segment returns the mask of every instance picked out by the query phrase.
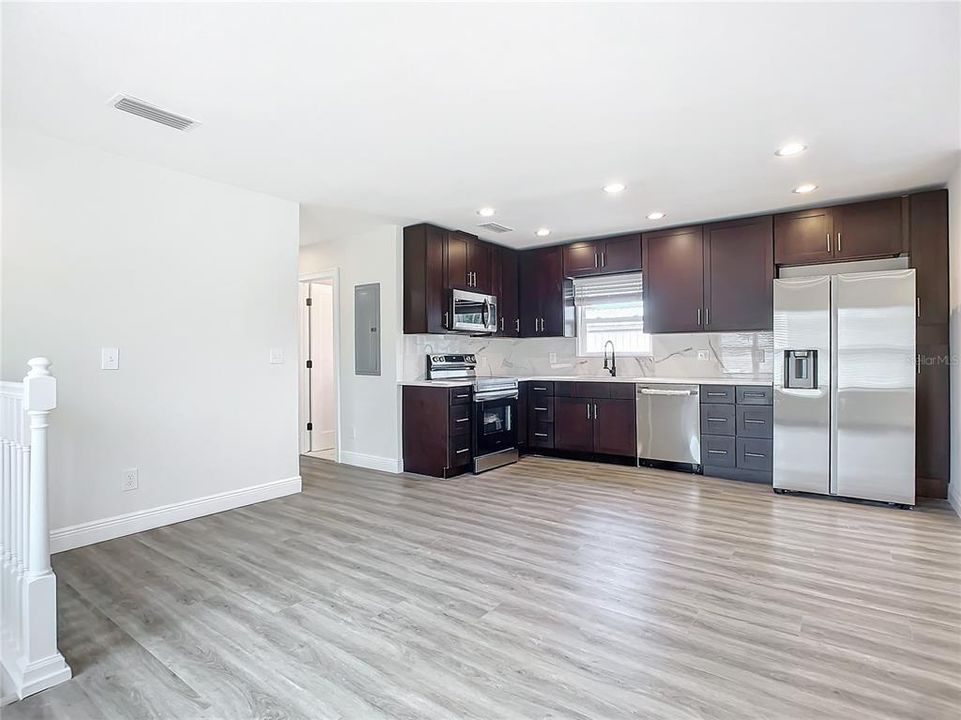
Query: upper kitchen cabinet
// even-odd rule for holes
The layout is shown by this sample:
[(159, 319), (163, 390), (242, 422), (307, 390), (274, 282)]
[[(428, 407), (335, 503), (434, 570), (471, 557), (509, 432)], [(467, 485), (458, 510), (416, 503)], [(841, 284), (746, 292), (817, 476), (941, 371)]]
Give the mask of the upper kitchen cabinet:
[(492, 246), (474, 235), (461, 231), (451, 231), (447, 233), (446, 252), (446, 280), (448, 288), (464, 290), (487, 294), (491, 293)]
[(642, 263), (641, 237), (638, 233), (595, 240), (577, 242), (564, 246), (564, 273), (566, 277), (573, 277), (639, 271)]
[(773, 289), (774, 269), (773, 246), (773, 223), (771, 215), (708, 225), (704, 226), (704, 330), (712, 332), (756, 330), (770, 330), (773, 326)]
[(945, 331), (943, 337), (935, 338), (937, 342), (947, 342), (947, 325), (949, 321), (949, 277), (947, 189), (912, 194), (909, 198), (909, 230), (911, 266), (916, 269), (917, 311), (919, 326), (943, 326)]
[(508, 337), (518, 337), (520, 333), (520, 320), (518, 294), (518, 251), (500, 246), (492, 246), (492, 294), (497, 298), (498, 308), (498, 329), (496, 335)]
[(775, 262), (780, 265), (797, 265), (877, 258), (894, 256), (907, 251), (903, 206), (906, 200), (896, 197), (824, 208), (812, 209), (782, 214), (775, 217), (774, 226)]
[(893, 256), (907, 251), (905, 232), (903, 226), (902, 205), (907, 201), (899, 197), (843, 205), (832, 208), (835, 258), (839, 260), (862, 259)]
[(702, 227), (698, 226), (647, 233), (643, 235), (643, 264), (644, 328), (646, 333), (698, 332), (703, 330), (704, 284), (704, 248)]
[(566, 309), (564, 289), (564, 280), (563, 247), (555, 246), (524, 251), (520, 253), (519, 275), (520, 319), (521, 337), (559, 337), (565, 335), (565, 321)]
[(403, 228), (403, 286), (404, 308), (404, 334), (445, 333), (444, 315), (447, 310), (447, 291), (445, 286), (446, 266), (446, 244), (448, 231), (425, 223)]
[(777, 215), (774, 219), (774, 236), (775, 262), (780, 265), (811, 264), (829, 262), (833, 260), (833, 223), (831, 211), (825, 208), (805, 210)]

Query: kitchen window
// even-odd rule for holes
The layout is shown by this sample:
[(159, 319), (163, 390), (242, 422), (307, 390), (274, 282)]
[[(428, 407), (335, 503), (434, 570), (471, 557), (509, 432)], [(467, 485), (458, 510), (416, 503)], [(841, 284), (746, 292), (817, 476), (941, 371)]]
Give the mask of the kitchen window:
[(617, 355), (634, 356), (648, 356), (652, 354), (651, 336), (644, 332), (643, 315), (642, 273), (627, 273), (626, 274), (578, 278), (574, 280), (574, 302), (576, 310), (576, 333), (577, 355), (583, 357), (603, 356), (605, 343), (609, 340), (613, 341)]

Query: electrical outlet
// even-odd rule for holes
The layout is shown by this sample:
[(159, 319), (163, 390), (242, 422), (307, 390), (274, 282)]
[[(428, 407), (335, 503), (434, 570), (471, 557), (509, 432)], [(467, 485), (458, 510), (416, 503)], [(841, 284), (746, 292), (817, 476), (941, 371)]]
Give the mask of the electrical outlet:
[(268, 360), (270, 364), (283, 364), (284, 360), (284, 353), (282, 348), (270, 348), (269, 353)]
[(549, 353), (549, 361), (552, 365), (557, 363), (557, 354), (556, 352), (553, 352)]
[(137, 468), (131, 468), (123, 471), (122, 488), (124, 492), (135, 490), (139, 488), (139, 474)]
[(119, 349), (115, 347), (101, 347), (101, 370), (119, 370)]

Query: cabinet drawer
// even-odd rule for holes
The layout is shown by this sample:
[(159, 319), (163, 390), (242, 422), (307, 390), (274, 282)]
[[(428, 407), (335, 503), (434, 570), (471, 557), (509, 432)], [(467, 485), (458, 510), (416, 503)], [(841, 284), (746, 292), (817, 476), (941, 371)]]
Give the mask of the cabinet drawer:
[(636, 396), (636, 385), (633, 383), (609, 383), (608, 386), (610, 390), (610, 399), (624, 399), (633, 400)]
[(554, 397), (541, 395), (532, 395), (529, 399), (529, 420), (531, 424), (540, 423), (552, 423), (554, 420)]
[(772, 440), (749, 438), (737, 438), (737, 467), (743, 469), (766, 471), (772, 471)]
[(470, 422), (473, 406), (473, 403), (468, 404), (459, 404), (450, 407), (450, 435), (459, 435), (469, 433), (471, 426)]
[(535, 422), (531, 421), (529, 432), (528, 445), (532, 448), (546, 448), (553, 449), (555, 444), (554, 439), (554, 426), (550, 423)]
[[(553, 395), (556, 397), (575, 397), (575, 387), (576, 383), (564, 381), (553, 382)], [(537, 383), (537, 385), (543, 387), (543, 383)]]
[(735, 406), (720, 404), (701, 404), (700, 409), (700, 431), (705, 434), (735, 436)]
[(471, 447), (471, 438), (469, 433), (464, 435), (451, 436), (449, 440), (449, 467), (457, 467), (468, 463), (472, 460)]
[(736, 466), (736, 445), (734, 436), (723, 436), (701, 435), (701, 462), (705, 466), (732, 468)]
[(748, 405), (772, 405), (773, 401), (773, 388), (765, 386), (736, 386), (736, 400), (737, 404)]
[(464, 386), (462, 387), (453, 387), (449, 389), (449, 402), (451, 406), (467, 403), (471, 402), (471, 390), (470, 386)]
[(735, 403), (735, 399), (734, 386), (716, 385), (702, 385), (700, 389), (702, 403), (713, 403), (720, 404)]
[(769, 406), (754, 406), (749, 405), (736, 407), (736, 433), (738, 437), (769, 439), (773, 438), (773, 408)]

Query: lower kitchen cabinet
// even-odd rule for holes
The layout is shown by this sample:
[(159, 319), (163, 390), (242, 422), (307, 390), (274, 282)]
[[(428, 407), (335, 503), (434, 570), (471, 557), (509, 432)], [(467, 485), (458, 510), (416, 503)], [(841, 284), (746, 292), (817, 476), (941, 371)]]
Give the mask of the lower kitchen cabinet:
[(471, 440), (472, 413), (471, 392), (469, 386), (451, 388), (445, 387), (405, 386), (402, 393), (403, 445), (404, 470), (408, 472), (444, 478), (467, 472), (472, 461)]
[(635, 400), (615, 399), (598, 399), (594, 405), (594, 452), (603, 454), (636, 457), (637, 448)]
[(771, 484), (773, 469), (773, 388), (766, 386), (717, 386), (703, 385), (701, 389), (701, 460), (704, 475)]
[(554, 423), (555, 427), (554, 440), (556, 449), (583, 452), (590, 452), (594, 451), (595, 434), (592, 401), (586, 398), (562, 397), (555, 397)]
[(636, 449), (634, 383), (596, 382), (557, 382), (555, 386), (554, 409), (554, 447), (558, 450), (634, 457)]

